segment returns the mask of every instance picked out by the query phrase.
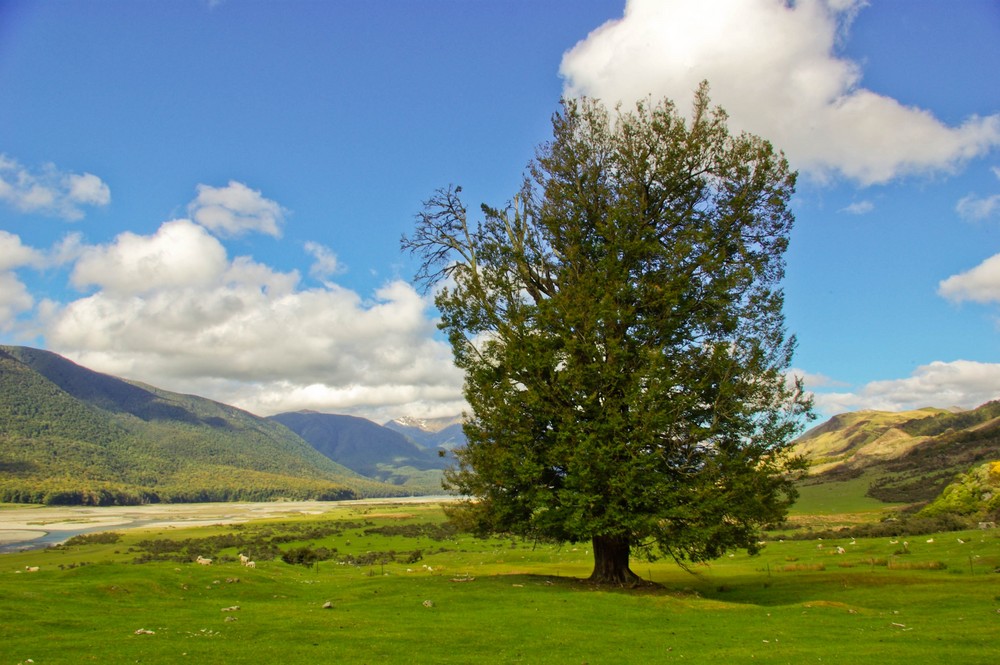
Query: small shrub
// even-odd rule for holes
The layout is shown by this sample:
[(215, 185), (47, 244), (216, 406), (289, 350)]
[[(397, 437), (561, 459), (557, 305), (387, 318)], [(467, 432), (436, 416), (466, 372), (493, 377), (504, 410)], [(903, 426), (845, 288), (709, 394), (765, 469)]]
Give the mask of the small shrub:
[(292, 565), (297, 565), (310, 566), (320, 561), (324, 561), (333, 558), (333, 552), (325, 547), (321, 547), (314, 549), (308, 546), (301, 546), (303, 547), (292, 548), (281, 555), (281, 559), (286, 563)]
[(63, 544), (67, 546), (72, 546), (92, 544), (113, 544), (121, 541), (121, 534), (117, 532), (100, 532), (98, 533), (76, 535), (68, 540)]

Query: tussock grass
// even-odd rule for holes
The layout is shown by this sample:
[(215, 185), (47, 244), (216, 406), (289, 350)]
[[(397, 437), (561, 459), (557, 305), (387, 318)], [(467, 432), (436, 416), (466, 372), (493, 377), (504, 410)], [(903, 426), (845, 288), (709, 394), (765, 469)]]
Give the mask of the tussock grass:
[(897, 559), (893, 559), (888, 562), (887, 567), (891, 570), (944, 570), (949, 567), (944, 561), (900, 561)]
[(809, 564), (797, 563), (783, 566), (781, 569), (782, 572), (796, 572), (817, 571), (821, 571), (825, 570), (825, 565), (820, 563), (818, 564)]

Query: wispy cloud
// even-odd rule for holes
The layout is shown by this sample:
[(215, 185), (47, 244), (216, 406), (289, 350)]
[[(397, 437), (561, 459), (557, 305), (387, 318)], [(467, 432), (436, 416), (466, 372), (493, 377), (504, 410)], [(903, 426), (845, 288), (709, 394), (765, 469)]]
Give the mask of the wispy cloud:
[(855, 202), (841, 209), (842, 212), (844, 212), (855, 215), (863, 215), (870, 212), (874, 209), (874, 205), (871, 201), (865, 200), (863, 201)]
[(967, 220), (974, 221), (979, 221), (984, 220), (993, 216), (1000, 212), (1000, 194), (983, 197), (979, 197), (973, 194), (961, 198), (956, 205), (956, 211), (960, 217)]
[(84, 218), (84, 206), (106, 206), (111, 200), (109, 187), (98, 177), (89, 173), (80, 174), (62, 171), (52, 164), (47, 164), (39, 169), (31, 170), (9, 156), (0, 154), (0, 199), (19, 211), (61, 218), (72, 222)]
[[(1000, 212), (1000, 194), (981, 197), (975, 194), (969, 194), (958, 201), (956, 205), (956, 212), (964, 219), (971, 221), (981, 221), (996, 215)], [(991, 171), (997, 179), (1000, 179), (1000, 167), (993, 166)]]
[(329, 248), (321, 244), (311, 241), (305, 243), (304, 247), (305, 251), (313, 257), (314, 261), (309, 270), (310, 275), (318, 279), (323, 280), (328, 278), (340, 272), (341, 270), (336, 254)]
[(734, 126), (761, 134), (787, 153), (794, 166), (818, 178), (845, 177), (865, 185), (884, 183), (904, 175), (950, 171), (1000, 145), (1000, 115), (971, 117), (958, 126), (948, 126), (923, 109), (911, 107), (861, 86), (862, 71), (859, 65), (836, 52), (863, 0), (805, 1), (792, 3), (781, 0), (627, 0), (623, 18), (604, 24), (564, 55), (560, 70), (566, 81), (566, 94), (598, 97), (609, 103), (666, 96), (684, 105), (702, 79), (710, 82), (713, 100), (728, 111)]
[(1000, 302), (1000, 253), (985, 260), (977, 266), (963, 273), (951, 276), (939, 283), (938, 294), (947, 299), (954, 302), (970, 301), (983, 303), (994, 302)]
[(189, 204), (189, 213), (194, 221), (222, 237), (238, 236), (250, 232), (257, 232), (276, 237), (281, 237), (281, 228), (287, 211), (275, 202), (262, 196), (261, 192), (250, 188), (242, 183), (230, 181), (226, 187), (218, 188), (203, 184), (197, 185), (197, 198)]

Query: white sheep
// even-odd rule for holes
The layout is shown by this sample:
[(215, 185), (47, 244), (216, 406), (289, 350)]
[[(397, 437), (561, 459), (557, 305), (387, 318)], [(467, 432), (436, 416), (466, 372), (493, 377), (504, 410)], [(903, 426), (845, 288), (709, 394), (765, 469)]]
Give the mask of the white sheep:
[(846, 550), (842, 547), (838, 546), (836, 549), (836, 553), (839, 554), (845, 554), (846, 552)]
[(212, 559), (205, 558), (199, 555), (196, 560), (197, 563), (203, 565), (211, 565), (212, 563)]
[(255, 568), (255, 562), (253, 561), (248, 560), (244, 565), (249, 568)]
[(37, 572), (39, 571), (39, 567), (37, 566), (25, 566), (25, 570), (28, 572)]
[(250, 559), (249, 557), (242, 553), (241, 552), (238, 556), (242, 565), (246, 566)]

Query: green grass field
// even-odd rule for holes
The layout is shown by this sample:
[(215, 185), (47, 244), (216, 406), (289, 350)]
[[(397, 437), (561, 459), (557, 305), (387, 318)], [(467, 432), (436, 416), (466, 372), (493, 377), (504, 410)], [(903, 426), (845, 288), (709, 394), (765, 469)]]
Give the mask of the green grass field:
[[(55, 549), (0, 555), (0, 665), (58, 663), (581, 663), (992, 663), (1000, 660), (1000, 532), (974, 531), (903, 538), (769, 541), (758, 557), (737, 554), (687, 572), (670, 562), (633, 562), (633, 570), (660, 586), (631, 590), (595, 589), (578, 579), (589, 574), (592, 560), (587, 544), (559, 547), (505, 539), (483, 540), (435, 528), (445, 519), (439, 505), (400, 505), (341, 509), (325, 515), (230, 526), (122, 531), (118, 543), (92, 542)], [(241, 546), (217, 548), (210, 567), (192, 563), (194, 551), (250, 537), (277, 542), (281, 553), (335, 551), (334, 558), (309, 565), (289, 564), (279, 558), (258, 561), (254, 569), (242, 567), (236, 557)], [(152, 552), (187, 559), (149, 561)], [(170, 551), (166, 542), (188, 546)]]

